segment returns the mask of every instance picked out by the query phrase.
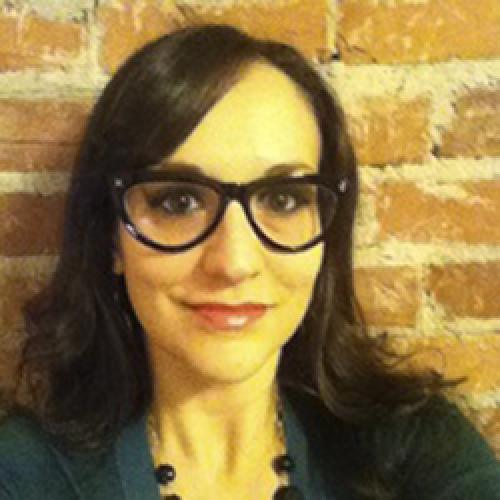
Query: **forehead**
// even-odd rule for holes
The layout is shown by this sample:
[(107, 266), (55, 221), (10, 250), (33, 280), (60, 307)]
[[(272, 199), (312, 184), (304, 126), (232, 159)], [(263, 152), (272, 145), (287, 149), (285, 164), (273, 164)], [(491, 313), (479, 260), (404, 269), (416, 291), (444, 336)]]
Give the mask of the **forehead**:
[(317, 170), (320, 156), (320, 134), (315, 116), (309, 103), (298, 86), (280, 71), (269, 65), (262, 63), (254, 63), (244, 75), (215, 105), (204, 117), (183, 144), (175, 151), (169, 160), (199, 165), (209, 175), (223, 180), (244, 182), (258, 177), (272, 165), (291, 163), (309, 165), (310, 170)]

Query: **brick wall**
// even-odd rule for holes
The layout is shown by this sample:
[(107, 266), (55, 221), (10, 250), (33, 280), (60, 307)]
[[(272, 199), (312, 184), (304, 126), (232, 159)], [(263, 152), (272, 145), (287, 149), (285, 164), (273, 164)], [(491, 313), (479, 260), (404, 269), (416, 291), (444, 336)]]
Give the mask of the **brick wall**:
[(373, 332), (387, 332), (402, 351), (418, 347), (425, 348), (415, 363), (433, 366), (451, 376), (467, 375), (470, 379), (460, 388), (458, 398), (500, 454), (500, 177), (500, 5), (497, 0), (206, 0), (143, 0), (76, 0), (66, 1), (0, 1), (0, 297), (1, 364), (5, 386), (10, 384), (9, 371), (15, 362), (17, 344), (23, 333), (18, 306), (46, 280), (56, 261), (62, 206), (68, 175), (81, 134), (82, 125), (94, 98), (125, 55), (146, 41), (178, 26), (201, 22), (229, 22), (258, 35), (279, 39), (297, 45), (314, 63), (335, 88), (346, 110), (362, 172), (362, 192), (356, 239), (356, 277), (358, 293)]

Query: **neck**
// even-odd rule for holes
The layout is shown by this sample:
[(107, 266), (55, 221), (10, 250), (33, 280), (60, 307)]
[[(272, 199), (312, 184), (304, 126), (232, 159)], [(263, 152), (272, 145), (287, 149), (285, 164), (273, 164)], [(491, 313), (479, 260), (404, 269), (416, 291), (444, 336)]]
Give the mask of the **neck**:
[(199, 469), (201, 475), (205, 468), (208, 473), (226, 477), (235, 476), (260, 460), (256, 457), (275, 456), (277, 447), (276, 418), (277, 404), (275, 378), (277, 359), (274, 359), (254, 376), (243, 381), (219, 381), (207, 382), (207, 378), (188, 372), (173, 359), (153, 353), (152, 357), (155, 380), (154, 401), (152, 411), (152, 422), (157, 438), (155, 461), (173, 463), (178, 467), (187, 466)]

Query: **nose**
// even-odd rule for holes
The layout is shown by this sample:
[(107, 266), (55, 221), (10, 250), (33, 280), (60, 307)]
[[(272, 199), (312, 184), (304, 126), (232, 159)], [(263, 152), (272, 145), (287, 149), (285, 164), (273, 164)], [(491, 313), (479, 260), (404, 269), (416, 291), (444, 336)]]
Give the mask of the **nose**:
[(201, 262), (204, 272), (213, 278), (231, 285), (235, 285), (247, 279), (257, 276), (260, 272), (262, 245), (250, 225), (240, 204), (233, 200), (227, 207), (223, 218), (216, 230), (205, 242)]

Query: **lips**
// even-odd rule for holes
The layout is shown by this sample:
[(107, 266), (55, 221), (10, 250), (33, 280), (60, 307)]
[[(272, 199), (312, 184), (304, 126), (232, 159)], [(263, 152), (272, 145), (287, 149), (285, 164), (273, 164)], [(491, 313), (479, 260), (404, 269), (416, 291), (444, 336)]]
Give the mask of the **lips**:
[(253, 304), (253, 303), (233, 305), (213, 303), (206, 303), (202, 304), (190, 305), (197, 318), (206, 326), (212, 329), (225, 330), (238, 330), (242, 329), (261, 318), (268, 311), (268, 306), (263, 304)]

